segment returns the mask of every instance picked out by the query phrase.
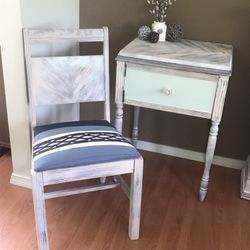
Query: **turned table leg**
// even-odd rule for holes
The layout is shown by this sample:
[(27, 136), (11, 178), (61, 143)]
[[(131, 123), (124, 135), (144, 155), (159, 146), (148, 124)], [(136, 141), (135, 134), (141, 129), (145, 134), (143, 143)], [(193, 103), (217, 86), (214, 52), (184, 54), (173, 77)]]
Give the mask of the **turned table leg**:
[(202, 203), (205, 199), (208, 189), (209, 178), (210, 172), (211, 167), (214, 155), (215, 148), (216, 144), (219, 126), (219, 122), (212, 121), (212, 123), (210, 129), (207, 147), (206, 152), (205, 163), (205, 167), (201, 181), (199, 198)]
[(122, 133), (123, 117), (123, 103), (121, 102), (117, 103), (116, 104), (115, 119), (115, 127), (119, 133)]
[(139, 132), (138, 128), (139, 120), (140, 111), (140, 107), (134, 106), (134, 117), (133, 124), (132, 139), (132, 143), (135, 147), (137, 146), (138, 136), (138, 130)]

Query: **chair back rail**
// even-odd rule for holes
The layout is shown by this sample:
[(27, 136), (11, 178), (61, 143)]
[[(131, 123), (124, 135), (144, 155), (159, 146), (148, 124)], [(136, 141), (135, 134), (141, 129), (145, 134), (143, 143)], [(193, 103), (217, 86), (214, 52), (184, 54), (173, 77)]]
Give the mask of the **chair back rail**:
[(29, 40), (32, 42), (50, 42), (58, 40), (59, 41), (67, 40), (67, 41), (88, 42), (99, 42), (104, 41), (104, 33), (103, 29), (56, 29), (58, 30), (50, 29), (39, 30), (33, 29), (32, 30), (28, 30), (29, 36)]
[[(24, 29), (25, 53), (29, 98), (30, 112), (32, 127), (36, 127), (36, 107), (40, 105), (49, 105), (88, 102), (104, 101), (104, 119), (110, 121), (109, 66), (109, 55), (108, 30), (105, 26), (103, 29), (91, 29), (77, 30), (73, 29), (61, 30), (32, 30)], [(50, 42), (58, 42), (63, 40), (81, 42), (103, 42), (103, 54), (99, 55), (78, 56), (42, 57), (32, 57), (32, 45), (39, 43)]]

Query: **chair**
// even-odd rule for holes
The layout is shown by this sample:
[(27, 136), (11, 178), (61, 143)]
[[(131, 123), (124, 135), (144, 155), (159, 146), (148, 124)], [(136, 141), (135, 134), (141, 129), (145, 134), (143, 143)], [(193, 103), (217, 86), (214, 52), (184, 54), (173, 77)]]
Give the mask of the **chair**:
[[(120, 186), (128, 197), (130, 201), (129, 216), (129, 236), (131, 240), (139, 239), (139, 233), (141, 202), (143, 169), (143, 159), (139, 153), (110, 123), (109, 82), (109, 59), (108, 30), (105, 26), (103, 29), (57, 30), (24, 30), (25, 57), (29, 95), (29, 102), (32, 133), (32, 170), (33, 196), (37, 237), (39, 249), (49, 249), (46, 216), (45, 200), (53, 198), (100, 190), (104, 190)], [(36, 121), (36, 110), (39, 105), (77, 103), (84, 102), (104, 102), (104, 120), (77, 121), (49, 124), (37, 126)], [(103, 42), (103, 54), (87, 56), (53, 57), (34, 57), (31, 52), (34, 44), (41, 43), (58, 42), (61, 41), (84, 42)], [(44, 186), (90, 179), (101, 178), (97, 185), (46, 192)], [(123, 174), (131, 174), (131, 180), (130, 187), (121, 176)], [(107, 181), (109, 176), (112, 181)]]

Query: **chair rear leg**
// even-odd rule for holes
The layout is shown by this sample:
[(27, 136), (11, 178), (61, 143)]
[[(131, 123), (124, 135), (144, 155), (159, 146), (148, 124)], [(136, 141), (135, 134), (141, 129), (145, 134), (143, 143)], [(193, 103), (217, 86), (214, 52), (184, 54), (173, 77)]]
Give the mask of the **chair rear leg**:
[(33, 195), (33, 199), (35, 216), (36, 228), (36, 230), (38, 245), (39, 250), (49, 250), (48, 238), (47, 227), (46, 216), (46, 212), (44, 194), (43, 178), (42, 173), (33, 173), (32, 176), (33, 189), (32, 187)]
[(134, 172), (131, 175), (130, 197), (130, 201), (129, 222), (129, 236), (131, 240), (135, 240), (139, 238), (140, 222), (141, 205), (142, 191), (143, 170), (143, 158), (142, 158), (135, 160)]
[(102, 183), (102, 184), (106, 182), (106, 177), (100, 177), (100, 183)]

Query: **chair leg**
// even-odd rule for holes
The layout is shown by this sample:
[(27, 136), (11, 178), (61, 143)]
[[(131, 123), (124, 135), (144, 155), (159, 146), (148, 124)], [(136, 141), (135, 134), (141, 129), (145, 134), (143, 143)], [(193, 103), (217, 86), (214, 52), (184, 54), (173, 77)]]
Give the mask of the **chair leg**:
[(102, 183), (102, 184), (106, 182), (106, 177), (100, 177), (100, 183)]
[(143, 159), (141, 158), (135, 161), (134, 171), (131, 175), (130, 197), (130, 201), (129, 222), (129, 236), (131, 240), (135, 240), (139, 238), (140, 222), (141, 203), (142, 193), (142, 189), (143, 169)]
[(38, 245), (39, 250), (49, 250), (48, 237), (47, 229), (46, 216), (45, 202), (44, 195), (43, 178), (42, 173), (32, 173), (32, 177), (33, 187), (32, 189), (33, 193), (33, 199), (35, 216), (36, 228), (37, 237)]

